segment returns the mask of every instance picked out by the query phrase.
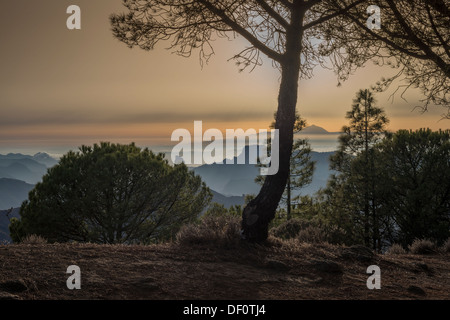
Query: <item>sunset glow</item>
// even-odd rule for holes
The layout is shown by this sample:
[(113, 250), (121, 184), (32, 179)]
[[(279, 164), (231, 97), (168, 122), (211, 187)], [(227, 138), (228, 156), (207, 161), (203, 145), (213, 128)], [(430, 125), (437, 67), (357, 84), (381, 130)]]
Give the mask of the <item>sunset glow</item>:
[[(230, 41), (220, 39), (215, 42), (215, 56), (201, 69), (198, 57), (183, 58), (170, 53), (162, 43), (154, 51), (146, 52), (136, 48), (131, 50), (112, 36), (108, 19), (110, 14), (124, 11), (120, 1), (98, 0), (94, 2), (85, 0), (75, 1), (82, 9), (82, 30), (68, 30), (65, 25), (67, 1), (18, 1), (0, 3), (0, 37), (3, 42), (0, 81), (0, 142), (3, 147), (18, 145), (78, 145), (104, 141), (141, 141), (148, 146), (169, 144), (172, 131), (178, 128), (191, 129), (194, 120), (202, 120), (206, 128), (230, 129), (241, 128), (265, 129), (270, 125), (277, 103), (279, 73), (268, 61), (251, 73), (245, 71), (241, 74), (229, 58), (247, 44), (241, 39)], [(298, 111), (310, 125), (314, 124), (334, 133), (346, 124), (345, 114), (350, 108), (356, 91), (369, 87), (382, 77), (392, 74), (392, 70), (369, 65), (359, 71), (338, 89), (334, 72), (317, 68), (313, 79), (300, 81)], [(404, 102), (399, 91), (392, 102), (393, 87), (387, 92), (376, 96), (379, 106), (384, 108), (391, 121), (388, 129), (394, 131), (400, 129), (417, 129), (423, 127), (448, 129), (450, 125), (448, 120), (441, 120), (442, 109), (432, 106), (425, 115), (414, 109), (419, 103), (420, 95), (412, 90), (407, 92)]]

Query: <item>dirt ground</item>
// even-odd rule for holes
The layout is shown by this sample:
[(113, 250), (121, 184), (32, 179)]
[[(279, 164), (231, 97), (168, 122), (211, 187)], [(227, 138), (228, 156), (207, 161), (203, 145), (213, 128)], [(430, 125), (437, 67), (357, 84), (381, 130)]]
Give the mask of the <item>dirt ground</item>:
[[(186, 247), (174, 243), (160, 245), (144, 246), (77, 244), (24, 244), (0, 246), (0, 300), (10, 299), (23, 300), (304, 300), (405, 300), (413, 299), (450, 300), (450, 255), (437, 253), (432, 255), (376, 255), (362, 247), (345, 248), (326, 244), (314, 245), (295, 242), (278, 242), (265, 246), (246, 245), (231, 249), (197, 246)], [(70, 265), (77, 265), (81, 272), (81, 290), (68, 290), (66, 282), (71, 275), (65, 272)], [(381, 289), (369, 290), (366, 285), (368, 277), (367, 268), (371, 265), (377, 265), (381, 271)]]

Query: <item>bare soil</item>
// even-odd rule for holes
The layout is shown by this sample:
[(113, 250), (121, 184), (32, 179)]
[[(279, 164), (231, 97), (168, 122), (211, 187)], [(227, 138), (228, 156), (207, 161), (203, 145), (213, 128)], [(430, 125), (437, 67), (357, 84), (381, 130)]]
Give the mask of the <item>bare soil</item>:
[[(450, 255), (441, 253), (429, 255), (378, 255), (359, 247), (351, 248), (321, 244), (317, 245), (276, 241), (264, 246), (243, 245), (230, 249), (204, 246), (183, 246), (175, 243), (146, 246), (75, 244), (18, 244), (0, 246), (0, 299), (37, 300), (244, 300), (401, 300), (419, 299), (450, 300)], [(65, 284), (69, 276), (66, 268), (71, 265), (78, 265), (81, 270), (81, 290), (69, 290)], [(378, 265), (381, 270), (381, 289), (368, 290), (366, 283), (369, 276), (366, 268), (371, 265)]]

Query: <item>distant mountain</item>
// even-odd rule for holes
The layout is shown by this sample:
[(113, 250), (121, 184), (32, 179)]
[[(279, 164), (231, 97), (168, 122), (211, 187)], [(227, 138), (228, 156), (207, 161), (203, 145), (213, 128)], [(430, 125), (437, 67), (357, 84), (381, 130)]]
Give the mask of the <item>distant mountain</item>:
[[(201, 176), (203, 181), (213, 190), (227, 196), (242, 196), (243, 193), (253, 193), (259, 190), (260, 187), (254, 182), (255, 177), (259, 174), (259, 169), (255, 165), (243, 164), (235, 164), (231, 165), (221, 164), (213, 164), (209, 165), (204, 165), (193, 169), (196, 174)], [(233, 186), (237, 180), (239, 180), (241, 184), (239, 190), (234, 189)]]
[(231, 208), (230, 207), (235, 205), (239, 205), (243, 206), (245, 202), (243, 196), (230, 196), (228, 197), (221, 194), (212, 190), (211, 189), (213, 196), (212, 201), (210, 202), (215, 202), (223, 205), (227, 208)]
[[(0, 178), (0, 242), (5, 241), (10, 241), (9, 232), (9, 219), (13, 217), (19, 217), (19, 208), (24, 200), (28, 199), (28, 193), (34, 186), (26, 183), (22, 181), (12, 179)], [(8, 210), (12, 208), (16, 208), (9, 213), (8, 214)]]
[(0, 178), (8, 178), (20, 180), (24, 181), (28, 183), (34, 184), (41, 180), (42, 176), (46, 173), (47, 169), (45, 166), (34, 161), (29, 159), (22, 159), (18, 160), (0, 160)]
[(10, 212), (7, 210), (0, 210), (0, 243), (6, 241), (10, 242), (11, 240), (9, 230), (10, 219), (14, 217), (18, 218), (20, 217), (19, 212), (20, 212), (20, 208), (15, 208)]
[(33, 156), (12, 153), (5, 155), (0, 155), (0, 178), (5, 178), (21, 180), (31, 184), (34, 184), (41, 181), (43, 175), (47, 174), (47, 169), (58, 163), (58, 161), (45, 153), (38, 153)]
[[(262, 187), (253, 181), (259, 174), (259, 168), (252, 164), (229, 164), (212, 164), (210, 165), (205, 165), (192, 169), (197, 175), (201, 176), (203, 181), (213, 190), (223, 195), (230, 196), (241, 196), (245, 194), (257, 194)], [(312, 195), (321, 188), (325, 187), (329, 176), (332, 172), (329, 168), (329, 158), (333, 152), (311, 152), (312, 161), (316, 161), (316, 169), (313, 178), (312, 183), (300, 191), (304, 195)], [(248, 145), (244, 150), (248, 159)]]
[(46, 153), (38, 152), (40, 153), (36, 153), (32, 158), (34, 160), (47, 166), (47, 168), (51, 168), (52, 167), (58, 163), (58, 160), (57, 160)]
[(28, 194), (35, 186), (19, 180), (3, 178), (0, 178), (0, 210), (4, 209), (8, 209), (12, 207), (20, 207), (23, 201), (28, 198)]
[(44, 165), (48, 168), (52, 167), (58, 163), (58, 160), (52, 157), (46, 153), (39, 152), (32, 156), (30, 155), (26, 155), (19, 153), (10, 153), (6, 155), (0, 155), (0, 160), (4, 160), (7, 159), (12, 160), (29, 159), (34, 160), (34, 161)]
[(329, 132), (323, 128), (315, 125), (312, 125), (302, 129), (303, 130), (299, 133), (304, 134), (328, 134), (331, 132)]
[(245, 156), (245, 164), (237, 164), (238, 157), (234, 157), (233, 162), (235, 164), (226, 164), (226, 159), (221, 163), (216, 163), (208, 165), (203, 165), (199, 167), (193, 168), (193, 170), (196, 174), (201, 176), (203, 181), (207, 184), (209, 188), (226, 196), (241, 196), (244, 194), (258, 193), (260, 186), (254, 182), (255, 177), (259, 174), (259, 168), (253, 164), (249, 164), (250, 147), (246, 146), (241, 153)]

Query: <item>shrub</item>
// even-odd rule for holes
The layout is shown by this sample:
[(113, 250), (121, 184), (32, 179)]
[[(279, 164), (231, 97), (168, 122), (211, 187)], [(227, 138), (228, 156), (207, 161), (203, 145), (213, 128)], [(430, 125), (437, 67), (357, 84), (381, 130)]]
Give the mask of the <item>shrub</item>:
[(445, 253), (450, 253), (450, 238), (442, 245), (441, 250)]
[(47, 240), (39, 235), (31, 234), (32, 235), (27, 235), (22, 241), (21, 243), (24, 244), (47, 244)]
[(399, 244), (394, 243), (386, 252), (386, 254), (393, 255), (398, 255), (405, 254), (407, 253), (405, 249)]
[(177, 234), (176, 239), (180, 245), (205, 245), (217, 247), (233, 248), (239, 245), (240, 241), (240, 217), (228, 216), (206, 216), (201, 219), (200, 223), (196, 224), (191, 224), (183, 226)]
[(305, 229), (312, 225), (312, 223), (301, 219), (296, 218), (285, 221), (278, 226), (271, 229), (270, 231), (271, 235), (285, 240), (289, 239), (296, 238), (299, 236), (300, 231)]
[(295, 239), (301, 242), (310, 243), (323, 243), (325, 242), (338, 245), (350, 243), (347, 239), (349, 238), (344, 229), (338, 227), (333, 225), (326, 225), (317, 221), (298, 218), (294, 218), (283, 222), (276, 227), (270, 228), (270, 235), (276, 238), (284, 240)]
[(299, 231), (297, 238), (300, 242), (309, 243), (321, 243), (326, 242), (326, 236), (324, 232), (320, 227), (314, 226), (309, 226)]
[(321, 229), (327, 242), (331, 244), (340, 245), (345, 245), (350, 246), (355, 244), (354, 237), (354, 235), (350, 234), (344, 229), (338, 226), (334, 225), (322, 225)]
[(22, 223), (18, 218), (14, 217), (10, 219), (9, 231), (10, 235), (11, 238), (14, 243), (20, 243), (26, 236)]
[(413, 241), (413, 242), (409, 247), (410, 252), (414, 254), (430, 254), (435, 253), (437, 248), (435, 243), (428, 239), (417, 239)]

